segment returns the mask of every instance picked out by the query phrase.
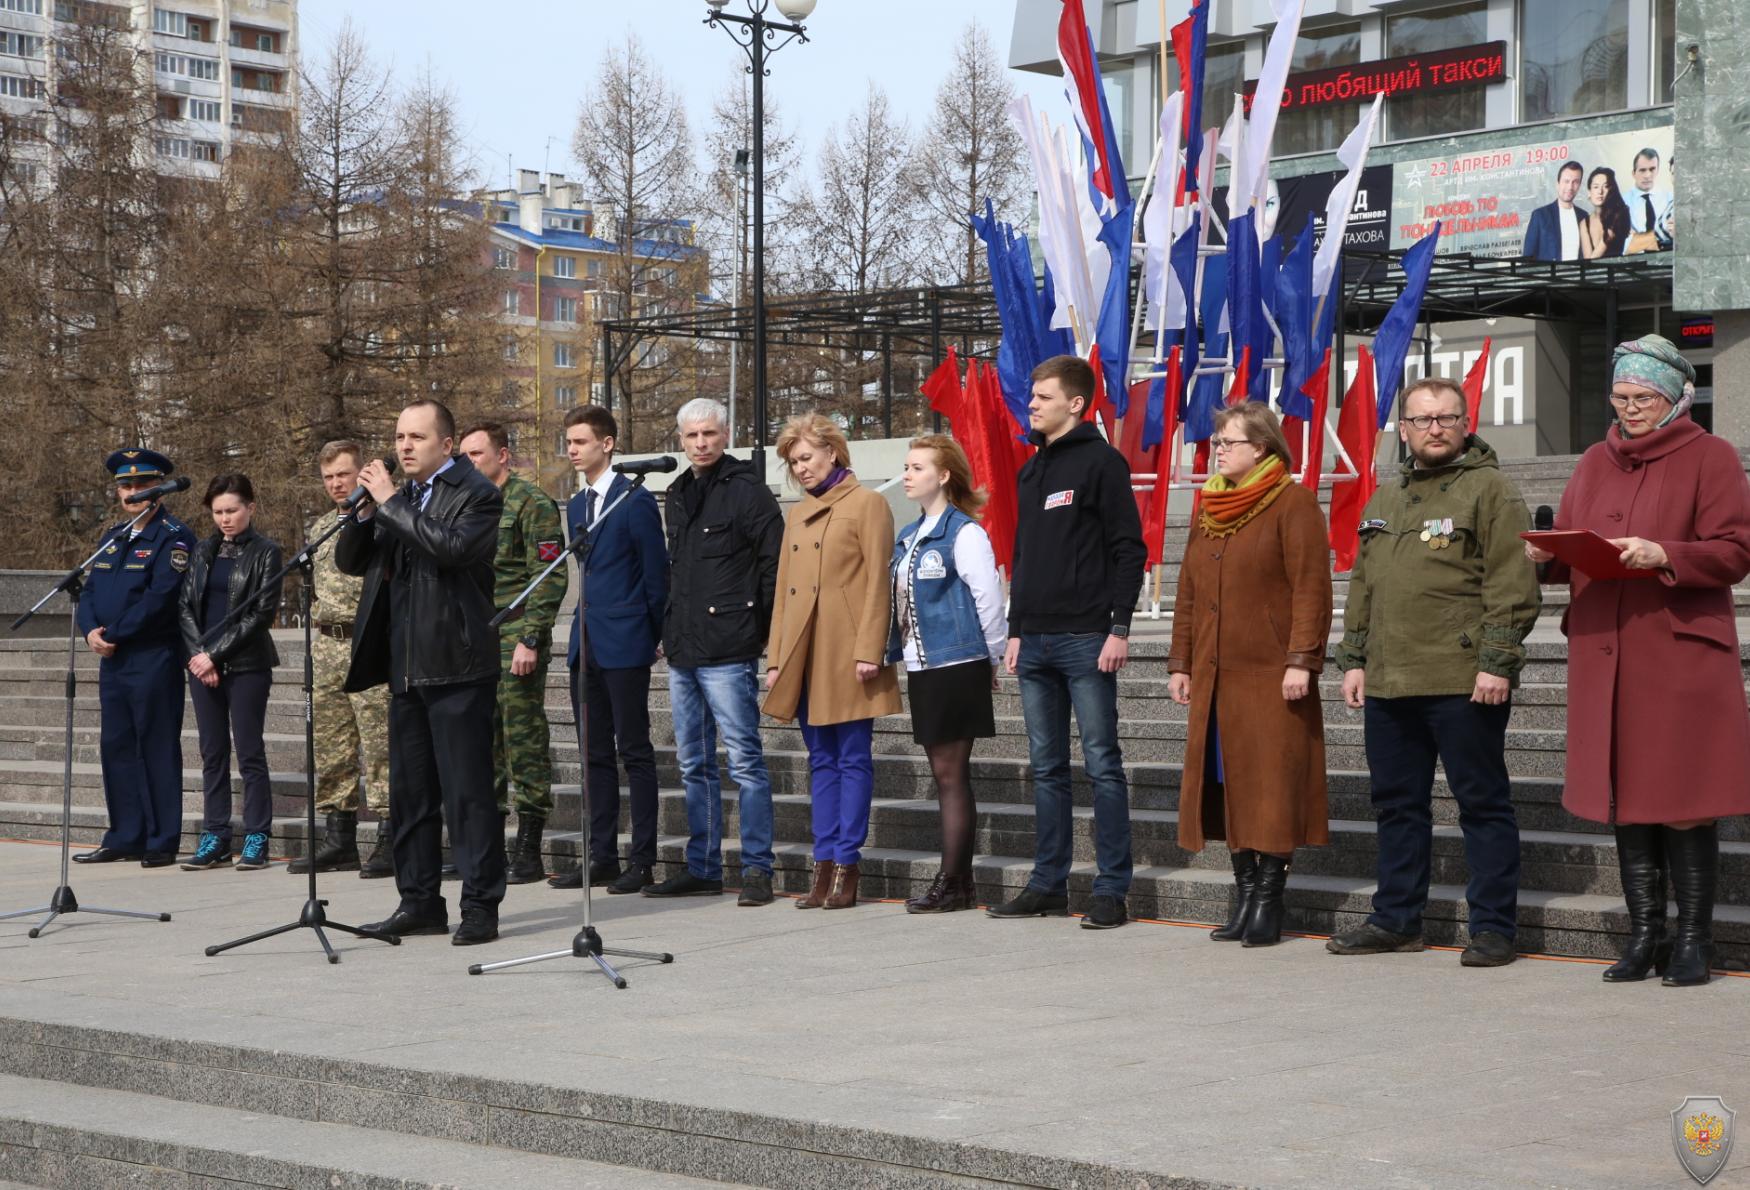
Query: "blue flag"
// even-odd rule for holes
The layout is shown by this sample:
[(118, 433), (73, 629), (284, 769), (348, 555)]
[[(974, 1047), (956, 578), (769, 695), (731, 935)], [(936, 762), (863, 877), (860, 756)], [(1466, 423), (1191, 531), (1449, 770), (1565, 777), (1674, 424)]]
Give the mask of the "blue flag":
[[(1204, 335), (1187, 335), (1184, 373), (1188, 379), (1184, 417), (1186, 442), (1204, 442), (1213, 434), (1213, 416), (1226, 402), (1226, 386), (1223, 375), (1215, 373), (1191, 379), (1202, 356), (1223, 356), (1227, 351), (1228, 336), (1218, 332), (1220, 312), (1227, 299), (1226, 257), (1214, 256), (1204, 260), (1203, 289), (1199, 303), (1199, 314)], [(1206, 338), (1200, 345), (1199, 338)]]
[(1107, 248), (1112, 263), (1095, 330), (1095, 339), (1099, 346), (1107, 396), (1118, 418), (1125, 417), (1128, 406), (1128, 359), (1130, 330), (1131, 254), (1135, 208), (1125, 192), (1125, 201), (1114, 216), (1105, 222), (1098, 238)]
[(1321, 362), (1323, 345), (1315, 347), (1312, 326), (1312, 269), (1314, 256), (1313, 225), (1310, 219), (1302, 234), (1282, 263), (1275, 280), (1275, 312), (1283, 338), (1285, 364), (1279, 405), (1282, 415), (1310, 419), (1313, 414), (1313, 403), (1301, 390)]
[(1379, 428), (1383, 429), (1392, 418), (1397, 396), (1401, 387), (1406, 356), (1417, 323), (1442, 224), (1436, 222), (1433, 230), (1405, 253), (1402, 263), (1405, 274), (1405, 287), (1382, 321), (1375, 336), (1374, 351), (1377, 383), (1376, 394)]

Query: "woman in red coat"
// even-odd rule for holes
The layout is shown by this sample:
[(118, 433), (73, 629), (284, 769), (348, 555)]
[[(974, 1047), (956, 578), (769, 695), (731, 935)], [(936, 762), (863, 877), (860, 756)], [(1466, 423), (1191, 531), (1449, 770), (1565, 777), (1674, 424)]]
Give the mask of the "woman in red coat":
[[(1595, 580), (1554, 562), (1545, 581), (1571, 583), (1572, 599), (1562, 625), (1570, 643), (1565, 807), (1574, 815), (1613, 826), (1632, 933), (1621, 959), (1602, 974), (1606, 981), (1636, 981), (1657, 969), (1668, 987), (1707, 983), (1719, 851), (1716, 818), (1750, 812), (1750, 709), (1746, 706), (1731, 588), (1750, 573), (1750, 484), (1733, 445), (1710, 435), (1689, 418), (1695, 370), (1668, 340), (1649, 335), (1616, 349), (1611, 402), (1618, 418), (1604, 442), (1586, 451), (1562, 497), (1557, 529), (1592, 529), (1620, 549), (1623, 565), (1652, 574), (1641, 580)], [(1674, 939), (1665, 932), (1667, 876), (1679, 907)], [(1532, 561), (1549, 562), (1550, 554), (1527, 545)]]

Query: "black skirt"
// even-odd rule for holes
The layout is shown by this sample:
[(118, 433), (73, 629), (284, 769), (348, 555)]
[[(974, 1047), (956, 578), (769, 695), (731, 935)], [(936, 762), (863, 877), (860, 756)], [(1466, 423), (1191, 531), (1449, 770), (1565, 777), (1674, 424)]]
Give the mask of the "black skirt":
[(993, 668), (987, 658), (930, 669), (908, 671), (906, 677), (915, 743), (925, 746), (952, 741), (993, 737), (995, 733), (991, 680)]

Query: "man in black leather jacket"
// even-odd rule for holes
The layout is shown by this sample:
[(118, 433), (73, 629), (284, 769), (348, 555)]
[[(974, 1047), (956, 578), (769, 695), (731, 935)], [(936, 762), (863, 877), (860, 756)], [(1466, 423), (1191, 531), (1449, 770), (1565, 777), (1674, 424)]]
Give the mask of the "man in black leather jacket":
[(435, 400), (408, 404), (397, 421), (396, 451), (406, 483), (397, 486), (380, 460), (365, 465), (358, 478), (373, 502), (339, 537), (335, 557), (339, 570), (365, 578), (355, 623), (348, 692), (389, 682), (390, 802), (399, 907), (389, 918), (368, 928), (403, 936), (448, 933), (447, 907), (441, 892), (441, 832), (447, 818), (454, 859), (462, 877), (462, 921), (451, 942), (468, 946), (497, 938), (497, 911), (505, 890), (504, 825), (494, 797), (491, 731), (500, 663), (497, 634), (488, 624), (493, 615), (494, 562), (502, 493), (464, 458), (453, 457), (455, 429), (451, 411)]

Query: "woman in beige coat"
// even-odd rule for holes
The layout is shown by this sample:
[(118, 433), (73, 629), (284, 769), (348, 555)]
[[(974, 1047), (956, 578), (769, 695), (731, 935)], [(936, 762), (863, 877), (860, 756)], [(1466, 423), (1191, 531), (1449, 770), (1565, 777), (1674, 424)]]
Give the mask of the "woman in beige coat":
[(861, 847), (866, 839), (873, 791), (873, 718), (901, 711), (896, 670), (883, 664), (892, 598), (886, 575), (894, 541), (893, 519), (885, 498), (861, 486), (849, 470), (848, 444), (837, 425), (814, 413), (792, 419), (778, 436), (776, 451), (805, 495), (790, 511), (783, 540), (768, 656), (766, 713), (779, 720), (798, 719), (809, 754), (815, 868), (812, 886), (797, 908), (848, 908), (856, 904)]

